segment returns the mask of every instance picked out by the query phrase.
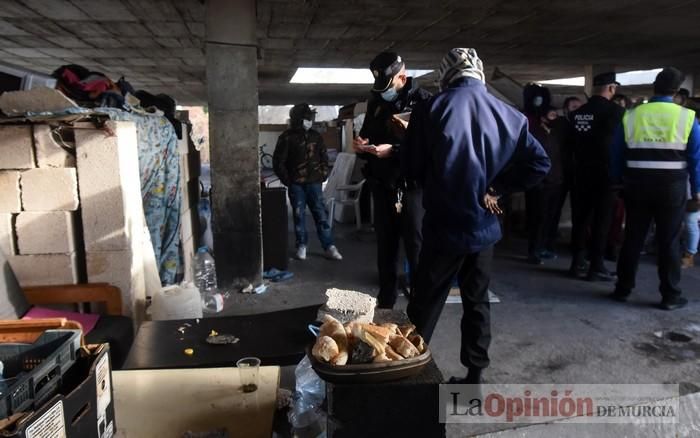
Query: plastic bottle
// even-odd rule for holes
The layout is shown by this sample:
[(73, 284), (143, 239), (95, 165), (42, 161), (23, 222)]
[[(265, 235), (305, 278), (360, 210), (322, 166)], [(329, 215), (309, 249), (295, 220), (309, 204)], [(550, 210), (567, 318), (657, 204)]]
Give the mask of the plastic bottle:
[(223, 310), (224, 298), (218, 291), (217, 284), (215, 262), (213, 258), (209, 252), (207, 247), (200, 247), (195, 255), (194, 266), (194, 282), (201, 294), (203, 310), (207, 312), (217, 313)]

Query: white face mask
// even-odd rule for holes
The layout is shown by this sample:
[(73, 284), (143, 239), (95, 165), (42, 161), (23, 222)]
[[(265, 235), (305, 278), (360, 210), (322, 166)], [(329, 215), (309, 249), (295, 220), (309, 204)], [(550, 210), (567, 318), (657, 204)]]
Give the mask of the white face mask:
[(314, 121), (305, 119), (303, 121), (303, 128), (308, 131), (312, 126)]

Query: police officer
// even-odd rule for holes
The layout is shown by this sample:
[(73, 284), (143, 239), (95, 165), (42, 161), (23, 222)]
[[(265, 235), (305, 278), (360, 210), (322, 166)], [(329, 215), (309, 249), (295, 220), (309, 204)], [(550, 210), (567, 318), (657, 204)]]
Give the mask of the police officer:
[(314, 219), (318, 237), (324, 250), (326, 258), (333, 260), (342, 260), (342, 256), (335, 245), (322, 193), (322, 183), (327, 178), (329, 169), (327, 151), (320, 134), (312, 128), (316, 112), (306, 103), (299, 103), (290, 110), (290, 127), (280, 135), (273, 156), (274, 171), (282, 183), (288, 187), (288, 195), (292, 208), (296, 239), (296, 259), (306, 260), (308, 239), (306, 229), (305, 212), (308, 205)]
[(353, 145), (359, 157), (367, 160), (364, 172), (370, 187), (374, 204), (374, 224), (377, 240), (377, 260), (380, 284), (377, 307), (392, 308), (397, 298), (397, 268), (399, 249), (399, 241), (402, 237), (412, 278), (415, 270), (422, 240), (421, 229), (423, 215), (422, 198), (422, 188), (413, 180), (401, 180), (398, 149), (405, 136), (406, 123), (394, 115), (410, 112), (415, 105), (430, 98), (430, 93), (420, 88), (414, 79), (407, 76), (404, 62), (400, 56), (393, 52), (382, 52), (370, 62), (370, 68), (375, 80), (362, 128)]
[[(604, 73), (593, 77), (594, 94), (588, 102), (570, 115), (573, 129), (574, 159), (574, 193), (572, 241), (573, 258), (569, 273), (575, 277), (585, 274), (585, 249), (589, 250), (590, 265), (587, 278), (592, 281), (612, 281), (615, 277), (604, 266), (603, 260), (612, 213), (617, 193), (611, 184), (608, 167), (610, 146), (615, 131), (623, 117), (624, 109), (611, 101), (619, 85), (615, 73)], [(590, 226), (590, 239), (587, 246), (587, 232)]]
[(681, 296), (679, 285), (681, 273), (680, 262), (681, 253), (680, 246), (681, 225), (684, 215), (689, 183), (691, 199), (700, 200), (700, 129), (694, 111), (673, 103), (673, 98), (683, 80), (682, 72), (674, 68), (665, 68), (657, 76), (654, 83), (654, 96), (650, 101), (626, 113), (611, 150), (611, 171), (616, 180), (622, 179), (624, 183), (624, 196), (627, 213), (624, 241), (618, 262), (618, 279), (615, 291), (611, 297), (619, 301), (626, 301), (635, 285), (635, 278), (641, 251), (651, 220), (655, 220), (658, 249), (658, 273), (662, 298), (660, 307), (668, 311), (687, 305), (687, 299)]

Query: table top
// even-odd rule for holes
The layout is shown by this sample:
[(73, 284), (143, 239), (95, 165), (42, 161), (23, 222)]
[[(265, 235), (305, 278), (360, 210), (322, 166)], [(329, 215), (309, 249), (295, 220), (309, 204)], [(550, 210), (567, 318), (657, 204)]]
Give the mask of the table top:
[[(242, 357), (252, 356), (260, 358), (263, 365), (275, 365), (284, 366), (297, 364), (305, 354), (305, 347), (315, 340), (307, 329), (308, 324), (315, 321), (320, 304), (296, 309), (253, 315), (206, 318), (195, 320), (147, 321), (142, 324), (137, 334), (123, 369), (189, 368), (231, 366)], [(222, 334), (232, 334), (240, 339), (239, 343), (228, 345), (211, 345), (206, 343), (206, 338), (212, 330)], [(191, 356), (183, 352), (189, 348), (195, 350)]]
[(225, 428), (230, 438), (271, 438), (280, 371), (278, 366), (260, 367), (258, 390), (247, 395), (240, 391), (238, 368), (214, 368), (114, 371), (113, 377), (117, 438), (138, 438), (167, 437), (178, 438), (188, 431), (199, 433)]

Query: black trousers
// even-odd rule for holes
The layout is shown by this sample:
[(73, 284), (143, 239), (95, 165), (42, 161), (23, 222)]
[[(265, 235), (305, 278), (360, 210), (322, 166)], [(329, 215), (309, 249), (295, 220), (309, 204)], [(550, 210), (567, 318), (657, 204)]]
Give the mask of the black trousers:
[(635, 184), (630, 183), (625, 185), (624, 196), (626, 212), (625, 235), (618, 261), (617, 273), (618, 277), (617, 288), (620, 292), (630, 292), (635, 286), (635, 280), (641, 252), (652, 220), (656, 223), (656, 240), (657, 244), (659, 289), (664, 299), (672, 299), (681, 295), (679, 284), (681, 276), (680, 259), (681, 255), (680, 242), (681, 226), (684, 216), (687, 197), (687, 182), (682, 180), (672, 182), (650, 178), (649, 180)]
[(380, 287), (377, 299), (379, 307), (390, 308), (394, 306), (398, 295), (397, 290), (397, 269), (399, 253), (399, 242), (403, 238), (404, 248), (409, 266), (411, 277), (409, 281), (413, 291), (415, 274), (422, 242), (422, 224), (424, 213), (422, 202), (422, 189), (418, 188), (405, 192), (402, 201), (402, 212), (398, 213), (395, 206), (397, 199), (396, 190), (378, 184), (372, 186), (372, 193), (374, 205), (374, 225), (377, 241), (377, 259)]
[[(576, 201), (573, 205), (572, 248), (574, 259), (582, 259), (585, 250), (589, 249), (590, 267), (592, 271), (603, 267), (603, 259), (615, 202), (617, 195), (617, 191), (611, 188), (607, 183), (589, 179), (577, 178), (574, 190), (574, 196)], [(587, 242), (587, 232), (590, 227), (591, 233)]]
[(556, 185), (541, 185), (527, 191), (525, 194), (527, 217), (528, 237), (528, 254), (536, 256), (544, 250), (553, 251), (557, 237), (559, 220), (561, 215), (561, 198), (565, 195), (562, 183)]
[(438, 248), (425, 245), (421, 251), (416, 280), (416, 288), (413, 293), (407, 309), (408, 316), (416, 326), (418, 332), (429, 342), (439, 319), (452, 283), (456, 274), (460, 290), (463, 309), (461, 324), (461, 349), (460, 356), (462, 364), (468, 367), (486, 368), (489, 364), (488, 349), (491, 341), (490, 310), (488, 291), (493, 253), (492, 247), (479, 253), (457, 255), (444, 253)]

